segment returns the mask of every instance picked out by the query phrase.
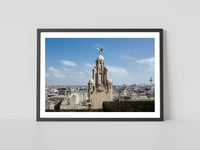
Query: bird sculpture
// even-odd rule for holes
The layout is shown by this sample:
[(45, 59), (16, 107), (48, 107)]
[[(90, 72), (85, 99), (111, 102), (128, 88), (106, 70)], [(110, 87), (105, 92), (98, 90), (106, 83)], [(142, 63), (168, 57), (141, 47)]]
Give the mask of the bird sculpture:
[(103, 51), (103, 48), (97, 48), (97, 50), (99, 54), (100, 56)]

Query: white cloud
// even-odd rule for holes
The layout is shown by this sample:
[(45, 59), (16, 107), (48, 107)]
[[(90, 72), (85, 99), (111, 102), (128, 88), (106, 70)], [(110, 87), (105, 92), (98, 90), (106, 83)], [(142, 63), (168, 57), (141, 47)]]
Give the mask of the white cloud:
[(58, 84), (75, 85), (87, 85), (88, 80), (90, 79), (92, 75), (92, 71), (91, 67), (94, 65), (87, 63), (83, 65), (83, 69), (82, 67), (81, 69), (76, 67), (77, 68), (71, 67), (63, 67), (59, 68), (51, 67), (53, 66), (48, 67), (47, 74), (48, 84)]
[(112, 79), (114, 85), (118, 85), (122, 84), (127, 83), (127, 79), (129, 75), (129, 73), (126, 68), (114, 66), (109, 66), (109, 65), (107, 66), (108, 70), (108, 76), (111, 80)]
[(63, 72), (53, 67), (48, 67), (49, 72), (52, 73), (60, 73)]
[(85, 66), (86, 68), (91, 69), (93, 68), (95, 64), (86, 63)]
[(85, 63), (82, 69), (82, 71), (86, 76), (87, 74), (87, 77), (91, 75), (92, 75), (92, 71), (95, 65), (96, 64), (86, 63)]
[(140, 64), (140, 69), (144, 71), (141, 71), (144, 73), (142, 74), (147, 74), (151, 72), (152, 74), (155, 70), (155, 61), (154, 57), (151, 57), (147, 58), (143, 58), (136, 61), (136, 63)]
[(85, 75), (85, 73), (81, 71), (80, 70), (79, 75)]
[(49, 73), (45, 73), (45, 76), (48, 77), (51, 75)]
[(143, 58), (135, 61), (138, 63), (141, 64), (154, 64), (154, 57), (149, 57), (151, 58)]
[(127, 55), (122, 55), (119, 57), (125, 60), (135, 60), (135, 58)]
[(88, 75), (92, 74), (92, 70), (86, 69), (81, 70), (86, 74)]
[(60, 60), (60, 61), (64, 66), (73, 67), (77, 66), (78, 65), (74, 62), (66, 60)]
[(64, 67), (62, 68), (64, 72), (69, 72), (71, 70), (68, 68)]
[(58, 77), (61, 78), (59, 77), (64, 78), (67, 77), (63, 74), (54, 74), (55, 77)]
[(55, 77), (65, 77), (65, 76), (64, 72), (53, 67), (49, 67), (48, 69), (50, 75), (51, 74)]
[(112, 66), (106, 66), (108, 67), (108, 71), (112, 73), (126, 74), (127, 72), (127, 70), (125, 68)]

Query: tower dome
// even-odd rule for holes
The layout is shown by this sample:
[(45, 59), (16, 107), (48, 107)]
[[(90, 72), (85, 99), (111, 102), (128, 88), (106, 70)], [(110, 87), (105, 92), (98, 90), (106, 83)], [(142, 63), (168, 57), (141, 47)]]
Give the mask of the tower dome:
[(104, 60), (104, 57), (101, 55), (99, 55), (96, 60)]
[(109, 82), (107, 83), (112, 83), (112, 80), (110, 79), (106, 80)]
[(91, 84), (95, 84), (95, 81), (92, 79), (90, 79), (89, 82)]

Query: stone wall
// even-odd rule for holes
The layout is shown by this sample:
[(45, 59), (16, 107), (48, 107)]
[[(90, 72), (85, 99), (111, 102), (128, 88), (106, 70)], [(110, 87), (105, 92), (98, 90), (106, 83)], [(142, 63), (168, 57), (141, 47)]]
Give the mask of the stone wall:
[(95, 92), (90, 95), (90, 99), (92, 104), (92, 109), (102, 109), (103, 107), (103, 102), (106, 101), (112, 101), (113, 97), (112, 99), (112, 89), (111, 91), (107, 93), (108, 92)]

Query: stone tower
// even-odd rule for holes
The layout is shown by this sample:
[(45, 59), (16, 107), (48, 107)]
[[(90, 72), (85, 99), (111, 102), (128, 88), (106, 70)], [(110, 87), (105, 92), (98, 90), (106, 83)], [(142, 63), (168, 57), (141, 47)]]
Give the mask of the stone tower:
[(92, 73), (92, 79), (89, 80), (88, 85), (88, 105), (90, 105), (92, 109), (101, 109), (103, 106), (103, 102), (106, 101), (111, 101), (113, 100), (112, 93), (112, 80), (110, 79), (108, 79), (108, 70), (106, 66), (105, 67), (104, 57), (103, 57), (100, 52), (99, 55), (96, 59), (96, 66), (93, 68)]

